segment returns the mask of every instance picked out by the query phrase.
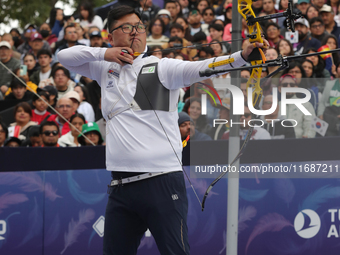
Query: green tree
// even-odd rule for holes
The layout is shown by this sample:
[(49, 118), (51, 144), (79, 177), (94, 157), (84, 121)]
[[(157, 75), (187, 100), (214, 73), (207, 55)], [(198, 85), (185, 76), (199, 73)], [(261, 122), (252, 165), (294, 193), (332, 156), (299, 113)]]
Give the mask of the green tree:
[[(10, 19), (19, 21), (19, 26), (23, 28), (26, 24), (31, 23), (39, 25), (46, 21), (50, 14), (50, 10), (54, 7), (58, 0), (48, 0), (50, 1), (42, 0), (0, 0), (0, 23), (9, 24)], [(108, 3), (112, 1), (106, 0), (91, 0), (92, 5), (95, 7), (103, 5)], [(74, 3), (76, 9), (83, 0), (75, 0)], [(61, 0), (66, 3), (70, 2), (67, 0)]]

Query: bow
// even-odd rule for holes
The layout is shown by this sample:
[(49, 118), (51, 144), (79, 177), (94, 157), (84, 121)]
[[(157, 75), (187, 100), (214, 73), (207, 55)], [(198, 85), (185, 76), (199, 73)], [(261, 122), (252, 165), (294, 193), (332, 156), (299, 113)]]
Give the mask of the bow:
[[(264, 43), (261, 32), (262, 30), (259, 22), (265, 20), (281, 17), (286, 17), (285, 26), (294, 32), (295, 31), (294, 20), (300, 17), (300, 14), (295, 14), (293, 11), (293, 5), (292, 0), (289, 0), (288, 9), (284, 12), (260, 17), (256, 17), (251, 5), (252, 5), (252, 0), (238, 0), (238, 11), (247, 22), (249, 36), (249, 41), (255, 45), (256, 42), (260, 43)], [(258, 107), (263, 95), (262, 89), (260, 85), (261, 75), (263, 66), (266, 62), (266, 59), (262, 49), (255, 47), (251, 54), (249, 55), (248, 60), (251, 64), (252, 71), (250, 77), (247, 82), (247, 92), (250, 87), (252, 90), (252, 103), (254, 108), (258, 108)], [(247, 135), (238, 153), (229, 165), (233, 165), (242, 155), (251, 137), (254, 127), (255, 126), (251, 126), (248, 131)], [(205, 192), (202, 202), (202, 211), (204, 211), (204, 205), (209, 193), (213, 187), (227, 172), (227, 171), (220, 174), (210, 185)], [(280, 63), (276, 62), (271, 64), (282, 65), (275, 73), (287, 67), (288, 63), (287, 59), (283, 60), (282, 56)], [(215, 70), (207, 70), (199, 74), (202, 76), (209, 76), (221, 72), (222, 70), (217, 71)], [(227, 69), (229, 71), (242, 70), (239, 68)], [(219, 64), (220, 60), (214, 64)], [(266, 77), (267, 78), (274, 74), (273, 72), (271, 75)], [(252, 115), (256, 118), (258, 116)]]

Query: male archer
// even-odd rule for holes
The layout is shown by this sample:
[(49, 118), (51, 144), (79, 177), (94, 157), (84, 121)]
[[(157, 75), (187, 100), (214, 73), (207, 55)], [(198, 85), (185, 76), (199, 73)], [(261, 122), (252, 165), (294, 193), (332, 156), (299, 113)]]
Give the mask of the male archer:
[[(199, 71), (205, 70), (215, 59), (209, 59), (198, 62), (191, 62), (165, 58), (161, 59), (143, 54), (146, 50), (146, 29), (141, 20), (140, 14), (128, 6), (118, 6), (108, 14), (109, 43), (114, 47), (108, 49), (77, 46), (60, 51), (57, 57), (66, 68), (97, 81), (101, 87), (103, 116), (107, 122), (106, 151), (106, 166), (112, 177), (110, 193), (106, 210), (103, 255), (122, 254), (126, 255), (135, 254), (145, 231), (149, 229), (154, 237), (161, 254), (171, 254), (178, 255), (190, 253), (188, 240), (187, 221), (188, 204), (181, 160), (182, 144), (178, 124), (177, 102), (179, 95), (179, 89), (205, 79), (199, 76)], [(255, 46), (250, 44), (244, 51), (235, 53), (230, 56), (217, 57), (216, 61), (232, 58), (236, 60), (225, 68), (238, 67), (243, 66)], [(256, 47), (263, 47), (262, 43), (255, 43)], [(135, 52), (142, 53), (138, 57), (133, 56)]]

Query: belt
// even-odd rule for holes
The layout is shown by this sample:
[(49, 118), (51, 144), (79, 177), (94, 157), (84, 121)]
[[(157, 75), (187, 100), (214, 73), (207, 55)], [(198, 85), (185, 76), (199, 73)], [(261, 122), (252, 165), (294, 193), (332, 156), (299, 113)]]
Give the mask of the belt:
[(170, 172), (159, 172), (155, 173), (147, 173), (135, 176), (130, 177), (117, 180), (112, 180), (110, 184), (111, 188), (113, 186), (126, 184), (129, 183), (146, 179), (157, 176), (165, 174), (167, 174)]

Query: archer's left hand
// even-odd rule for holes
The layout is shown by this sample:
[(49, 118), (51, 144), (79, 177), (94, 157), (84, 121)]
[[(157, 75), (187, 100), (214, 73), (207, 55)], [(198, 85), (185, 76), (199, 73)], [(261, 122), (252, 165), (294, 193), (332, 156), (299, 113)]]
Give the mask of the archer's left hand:
[(245, 60), (247, 60), (249, 55), (250, 55), (253, 50), (255, 47), (256, 46), (258, 48), (262, 48), (264, 54), (266, 53), (266, 49), (269, 45), (268, 41), (265, 39), (263, 39), (263, 43), (255, 42), (255, 46), (254, 47), (254, 43), (250, 43), (242, 52), (242, 55)]

